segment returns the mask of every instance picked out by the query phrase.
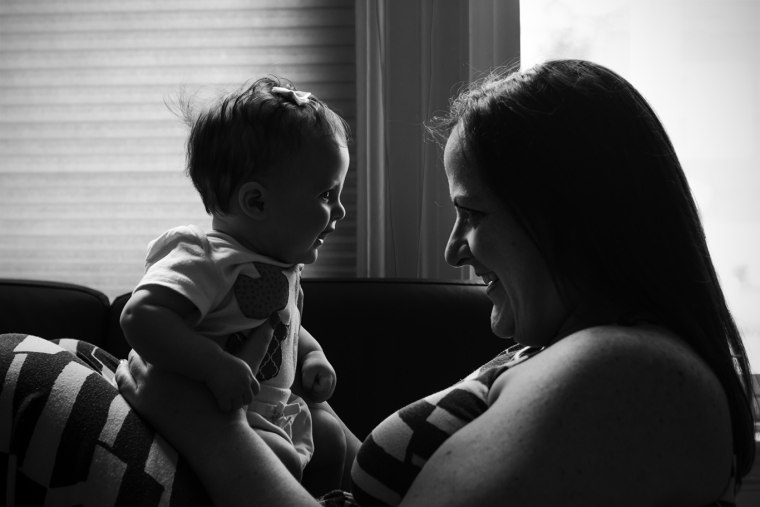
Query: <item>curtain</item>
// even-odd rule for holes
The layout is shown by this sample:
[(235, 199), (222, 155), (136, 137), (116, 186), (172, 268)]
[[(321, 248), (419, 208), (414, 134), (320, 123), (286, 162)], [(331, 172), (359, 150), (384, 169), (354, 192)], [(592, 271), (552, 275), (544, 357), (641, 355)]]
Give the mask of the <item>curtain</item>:
[[(203, 94), (235, 89), (245, 81), (271, 73), (291, 79), (299, 89), (313, 92), (346, 118), (355, 132), (356, 116), (354, 5), (351, 0), (260, 0), (180, 1), (0, 0), (0, 277), (67, 281), (95, 287), (111, 297), (130, 290), (141, 276), (147, 242), (167, 228), (192, 222), (207, 228), (210, 222), (189, 179), (184, 176), (184, 145), (188, 129), (165, 105), (175, 98), (181, 87)], [(305, 276), (356, 276), (356, 172), (352, 163), (343, 196), (348, 215), (320, 252), (319, 262), (305, 269)], [(355, 143), (349, 148), (354, 159)]]
[(442, 150), (425, 134), (424, 123), (445, 109), (458, 88), (474, 77), (496, 65), (517, 61), (519, 54), (519, 0), (415, 0), (404, 2), (389, 0), (358, 0), (356, 4), (357, 28), (357, 69), (359, 142), (357, 156), (358, 188), (358, 272), (360, 276), (375, 276), (450, 279), (471, 279), (470, 270), (454, 269), (446, 264), (443, 253), (454, 218), (442, 161)]

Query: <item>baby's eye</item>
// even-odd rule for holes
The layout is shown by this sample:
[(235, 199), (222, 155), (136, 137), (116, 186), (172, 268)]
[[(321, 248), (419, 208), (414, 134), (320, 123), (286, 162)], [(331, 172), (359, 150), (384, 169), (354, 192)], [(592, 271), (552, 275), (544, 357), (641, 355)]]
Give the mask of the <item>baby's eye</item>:
[(334, 193), (334, 191), (332, 190), (328, 190), (320, 195), (320, 198), (325, 201), (329, 201), (332, 197)]

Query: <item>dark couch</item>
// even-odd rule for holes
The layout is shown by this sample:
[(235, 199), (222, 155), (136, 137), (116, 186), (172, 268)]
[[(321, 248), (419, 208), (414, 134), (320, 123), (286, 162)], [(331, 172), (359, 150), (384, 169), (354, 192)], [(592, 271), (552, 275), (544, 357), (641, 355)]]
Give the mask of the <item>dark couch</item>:
[[(331, 403), (358, 437), (363, 438), (380, 420), (405, 404), (447, 386), (511, 344), (494, 336), (490, 331), (489, 318), (491, 305), (480, 283), (430, 281), (403, 279), (310, 279), (303, 282), (305, 295), (303, 325), (318, 338), (337, 370), (338, 386)], [(124, 294), (111, 301), (101, 292), (79, 285), (53, 282), (0, 279), (0, 333), (13, 332), (28, 333), (47, 338), (72, 337), (87, 340), (104, 348), (118, 357), (125, 357), (129, 349), (118, 324), (119, 314), (129, 294)], [(758, 442), (758, 458), (751, 474), (745, 478), (737, 506), (760, 505), (760, 442)]]
[[(354, 432), (362, 439), (382, 419), (407, 403), (445, 387), (461, 378), (511, 343), (492, 335), (489, 322), (491, 305), (481, 283), (428, 281), (412, 279), (355, 279), (304, 279), (303, 284), (305, 296), (302, 324), (319, 340), (337, 371), (338, 385), (331, 403)], [(0, 333), (10, 332), (27, 333), (50, 339), (66, 337), (86, 340), (103, 348), (118, 357), (126, 357), (129, 349), (118, 323), (119, 316), (129, 293), (110, 301), (102, 292), (78, 285), (56, 282), (0, 279)]]

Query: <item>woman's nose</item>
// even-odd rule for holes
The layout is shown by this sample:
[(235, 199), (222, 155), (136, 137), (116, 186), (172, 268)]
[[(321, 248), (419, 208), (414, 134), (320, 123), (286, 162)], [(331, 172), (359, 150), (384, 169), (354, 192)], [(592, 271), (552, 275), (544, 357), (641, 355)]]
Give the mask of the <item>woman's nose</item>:
[(445, 249), (445, 260), (452, 266), (457, 267), (462, 266), (469, 255), (469, 249), (467, 243), (464, 239), (458, 232), (456, 226), (452, 231)]

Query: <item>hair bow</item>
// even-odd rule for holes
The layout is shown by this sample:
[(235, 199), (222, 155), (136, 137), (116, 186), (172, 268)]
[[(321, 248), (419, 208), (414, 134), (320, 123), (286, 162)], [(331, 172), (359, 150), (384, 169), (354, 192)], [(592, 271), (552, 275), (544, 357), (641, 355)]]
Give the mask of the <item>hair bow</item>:
[(309, 103), (309, 99), (312, 94), (308, 92), (293, 90), (283, 87), (274, 87), (270, 90), (273, 94), (277, 94), (289, 98), (298, 105), (301, 106)]

